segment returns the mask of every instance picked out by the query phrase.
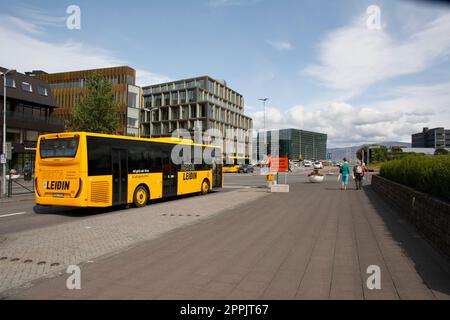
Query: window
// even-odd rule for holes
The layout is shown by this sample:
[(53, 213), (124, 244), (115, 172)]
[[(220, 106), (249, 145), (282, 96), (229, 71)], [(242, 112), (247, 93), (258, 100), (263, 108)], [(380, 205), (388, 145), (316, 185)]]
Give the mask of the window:
[(180, 103), (185, 103), (186, 101), (186, 92), (182, 91), (184, 92), (180, 92)]
[(38, 94), (44, 96), (48, 96), (48, 92), (46, 87), (38, 86)]
[(162, 99), (161, 95), (156, 95), (155, 98), (155, 106), (157, 106), (157, 107), (161, 106), (161, 97)]
[(7, 128), (6, 139), (9, 142), (17, 143), (21, 143), (21, 131), (18, 129)]
[(168, 117), (169, 111), (168, 113), (168, 108), (162, 108), (161, 111), (161, 120), (169, 120)]
[(25, 136), (25, 141), (29, 141), (36, 142), (38, 140), (39, 132), (37, 131), (27, 130)]
[(64, 157), (75, 157), (77, 150), (78, 146), (79, 138), (60, 138), (56, 139), (41, 140), (40, 145), (40, 154), (41, 158)]
[(170, 105), (170, 93), (166, 93), (165, 95), (164, 93), (164, 101), (165, 101), (164, 103), (166, 106)]
[(32, 90), (32, 86), (31, 84), (26, 82), (22, 82), (22, 90), (29, 92), (30, 92), (34, 91)]
[(172, 101), (172, 105), (178, 104), (178, 93), (174, 92), (176, 93), (172, 93), (172, 99), (171, 97)]
[(105, 139), (90, 137), (87, 138), (88, 156), (88, 176), (110, 175), (112, 173), (111, 162), (111, 150), (109, 144)]
[(145, 108), (151, 108), (152, 106), (152, 98), (151, 96), (148, 96), (144, 97), (144, 104)]
[(193, 102), (195, 99), (195, 92), (192, 90), (191, 89), (188, 93), (188, 96), (189, 102)]
[(185, 88), (185, 83), (183, 82), (179, 83), (177, 83), (176, 86), (176, 90), (186, 89)]
[(172, 115), (171, 119), (174, 120), (178, 120), (179, 118), (179, 107), (176, 107), (172, 108)]
[(183, 106), (182, 109), (182, 119), (188, 119), (189, 115), (188, 116), (189, 112), (188, 106)]
[(203, 80), (199, 80), (198, 82), (198, 86), (202, 89), (205, 89), (205, 81)]
[(6, 75), (6, 86), (12, 88), (16, 88), (16, 84), (14, 79), (10, 77), (7, 77)]

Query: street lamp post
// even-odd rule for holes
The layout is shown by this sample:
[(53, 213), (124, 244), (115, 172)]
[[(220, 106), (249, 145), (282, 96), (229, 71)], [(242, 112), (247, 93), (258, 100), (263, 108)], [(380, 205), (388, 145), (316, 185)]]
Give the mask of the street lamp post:
[(259, 100), (263, 102), (264, 116), (264, 123), (263, 121), (264, 129), (264, 147), (267, 157), (267, 141), (266, 124), (266, 101), (270, 99), (268, 98), (261, 98), (257, 100)]
[[(4, 87), (3, 102), (4, 102), (3, 109), (3, 142), (2, 140), (3, 148), (3, 154), (4, 162), (6, 159), (6, 77), (8, 74), (12, 74), (16, 72), (15, 70), (11, 69), (10, 69), (5, 72), (0, 72), (0, 75), (3, 76), (3, 83)], [(2, 196), (6, 198), (6, 163), (5, 161), (2, 165), (3, 168), (2, 173), (3, 171), (2, 188)]]

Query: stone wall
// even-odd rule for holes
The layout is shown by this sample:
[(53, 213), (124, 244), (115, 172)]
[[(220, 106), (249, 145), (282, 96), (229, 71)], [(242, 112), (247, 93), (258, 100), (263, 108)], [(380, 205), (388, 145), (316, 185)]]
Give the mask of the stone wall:
[(423, 193), (379, 176), (375, 174), (372, 178), (372, 188), (379, 196), (392, 206), (398, 210), (400, 214), (408, 220), (436, 247), (450, 258), (450, 203), (445, 202)]

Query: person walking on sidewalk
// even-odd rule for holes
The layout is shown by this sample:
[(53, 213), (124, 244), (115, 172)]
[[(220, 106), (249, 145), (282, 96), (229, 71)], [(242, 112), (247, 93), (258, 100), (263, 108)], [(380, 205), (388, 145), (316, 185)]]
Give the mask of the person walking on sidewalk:
[(355, 181), (356, 186), (356, 190), (361, 190), (362, 188), (362, 180), (365, 174), (365, 168), (362, 164), (360, 160), (357, 160), (357, 164), (353, 167), (353, 173)]
[(342, 178), (341, 190), (347, 190), (348, 188), (349, 179), (350, 173), (350, 167), (348, 162), (346, 158), (343, 159), (344, 163), (341, 166), (341, 174)]

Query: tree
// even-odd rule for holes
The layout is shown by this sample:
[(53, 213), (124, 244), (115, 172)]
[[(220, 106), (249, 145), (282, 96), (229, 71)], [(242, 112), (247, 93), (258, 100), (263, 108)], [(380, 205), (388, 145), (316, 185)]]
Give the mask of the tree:
[(119, 124), (117, 112), (118, 104), (115, 98), (112, 88), (112, 83), (102, 77), (98, 74), (95, 74), (86, 80), (86, 90), (82, 95), (80, 100), (75, 107), (71, 116), (66, 123), (66, 127), (68, 131), (79, 131), (99, 133), (112, 134), (117, 133), (119, 129)]
[[(364, 160), (367, 164), (367, 158), (370, 153), (370, 159), (369, 159), (371, 163), (378, 162), (382, 162), (387, 160), (388, 158), (388, 150), (386, 146), (381, 145), (376, 148), (371, 148), (369, 153), (369, 146), (365, 146), (357, 150), (356, 155), (359, 160), (363, 160), (363, 154), (364, 156)], [(373, 147), (375, 146), (370, 146)]]

